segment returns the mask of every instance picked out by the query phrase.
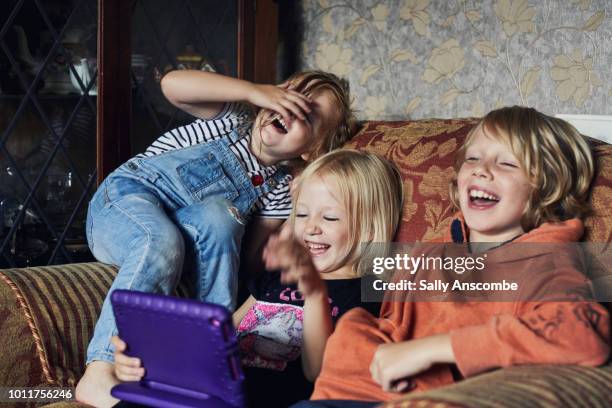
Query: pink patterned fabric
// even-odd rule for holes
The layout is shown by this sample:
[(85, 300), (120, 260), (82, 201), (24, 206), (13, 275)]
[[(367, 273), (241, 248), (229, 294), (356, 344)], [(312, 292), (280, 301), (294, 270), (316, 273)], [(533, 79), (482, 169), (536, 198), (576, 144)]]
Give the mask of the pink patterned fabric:
[(300, 356), (302, 344), (303, 320), (303, 309), (295, 305), (257, 301), (248, 311), (237, 329), (240, 350), (242, 355), (242, 363), (246, 366), (271, 369), (281, 371), (285, 369), (287, 362), (295, 360)]

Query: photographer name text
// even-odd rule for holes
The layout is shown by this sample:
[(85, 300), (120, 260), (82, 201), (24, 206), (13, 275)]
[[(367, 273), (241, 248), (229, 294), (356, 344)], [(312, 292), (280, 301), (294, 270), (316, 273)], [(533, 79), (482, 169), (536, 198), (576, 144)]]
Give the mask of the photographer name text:
[(517, 291), (519, 287), (518, 283), (504, 280), (497, 282), (464, 282), (457, 280), (450, 282), (442, 280), (434, 280), (430, 281), (422, 279), (418, 281), (402, 280), (391, 282), (386, 282), (380, 279), (373, 280), (373, 289), (377, 291), (419, 291), (436, 292), (463, 291)]

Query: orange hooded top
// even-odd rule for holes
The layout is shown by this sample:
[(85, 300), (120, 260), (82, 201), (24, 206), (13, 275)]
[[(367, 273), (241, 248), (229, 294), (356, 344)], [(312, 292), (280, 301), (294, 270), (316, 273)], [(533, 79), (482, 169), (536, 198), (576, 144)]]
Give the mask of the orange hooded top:
[[(387, 393), (371, 378), (369, 367), (378, 346), (384, 343), (405, 341), (449, 332), (459, 374), (453, 377), (453, 365), (439, 364), (413, 377), (414, 390), (421, 391), (449, 384), (459, 377), (469, 377), (492, 369), (514, 365), (535, 364), (573, 364), (594, 366), (606, 362), (609, 352), (609, 314), (600, 304), (573, 297), (573, 301), (455, 302), (384, 302), (379, 319), (360, 308), (347, 312), (339, 321), (334, 332), (327, 342), (322, 368), (311, 399), (340, 399), (372, 401), (386, 401), (400, 397), (398, 393)], [(487, 268), (501, 266), (507, 272), (545, 268), (554, 271), (554, 281), (544, 275), (540, 282), (531, 282), (529, 286), (532, 291), (563, 282), (584, 282), (585, 278), (576, 268), (571, 256), (554, 252), (554, 244), (544, 252), (534, 244), (534, 249), (527, 251), (508, 251), (502, 246), (490, 252)], [(577, 242), (583, 234), (583, 221), (573, 219), (557, 223), (547, 223), (515, 239), (515, 243), (548, 243), (557, 244)], [(460, 215), (453, 221), (444, 242), (465, 242), (466, 228)]]

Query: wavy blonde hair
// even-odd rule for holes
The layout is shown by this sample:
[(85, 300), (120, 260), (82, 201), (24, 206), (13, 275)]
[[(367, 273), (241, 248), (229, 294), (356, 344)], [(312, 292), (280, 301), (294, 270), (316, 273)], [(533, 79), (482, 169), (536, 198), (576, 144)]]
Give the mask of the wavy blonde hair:
[[(313, 160), (326, 153), (338, 148), (351, 139), (356, 128), (356, 120), (353, 112), (350, 106), (350, 91), (348, 81), (331, 73), (314, 70), (295, 73), (284, 82), (289, 84), (289, 88), (305, 95), (313, 97), (318, 95), (324, 91), (330, 92), (335, 102), (336, 109), (333, 123), (325, 123), (325, 134), (317, 137), (305, 153), (309, 155), (309, 161)], [(272, 122), (271, 119), (264, 121), (262, 115), (255, 119), (260, 121), (259, 125), (260, 129)], [(300, 163), (288, 163), (297, 165)]]
[[(463, 145), (457, 152), (454, 168), (457, 174), (465, 159), (465, 154), (476, 132), (481, 129), (486, 136), (503, 142), (508, 146), (519, 161), (533, 188), (524, 213), (521, 222), (524, 231), (528, 231), (546, 222), (560, 221), (575, 217), (583, 218), (589, 214), (591, 210), (588, 200), (589, 189), (594, 176), (594, 161), (587, 141), (573, 126), (563, 120), (546, 115), (532, 108), (513, 106), (491, 111), (469, 132)], [(457, 181), (456, 176), (451, 183), (451, 199), (458, 208)]]
[[(351, 264), (356, 274), (362, 270), (361, 259), (370, 259), (382, 247), (373, 243), (383, 243), (392, 241), (400, 222), (403, 202), (403, 187), (399, 171), (394, 164), (376, 154), (350, 149), (339, 149), (324, 155), (312, 162), (295, 181), (292, 194), (295, 205), (299, 200), (303, 183), (315, 177), (323, 178), (336, 188), (347, 212), (349, 227), (349, 248), (341, 265)], [(294, 205), (289, 219), (293, 227), (295, 223), (296, 211)]]

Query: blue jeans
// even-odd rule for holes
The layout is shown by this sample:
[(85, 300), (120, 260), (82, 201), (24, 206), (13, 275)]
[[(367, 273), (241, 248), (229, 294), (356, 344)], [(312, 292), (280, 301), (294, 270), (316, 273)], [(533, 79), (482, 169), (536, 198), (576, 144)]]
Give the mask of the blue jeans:
[(146, 158), (134, 158), (123, 165), (104, 180), (89, 205), (86, 230), (88, 242), (94, 256), (100, 261), (119, 266), (119, 271), (106, 297), (87, 352), (87, 363), (96, 360), (112, 362), (114, 349), (109, 340), (117, 331), (109, 295), (116, 289), (128, 289), (146, 292), (169, 294), (173, 291), (182, 275), (185, 261), (190, 261), (186, 272), (199, 300), (223, 305), (231, 310), (235, 308), (240, 245), (244, 230), (245, 221), (258, 198), (274, 187), (284, 175), (279, 171), (260, 186), (254, 187), (240, 163), (228, 147), (228, 140), (219, 140)]

